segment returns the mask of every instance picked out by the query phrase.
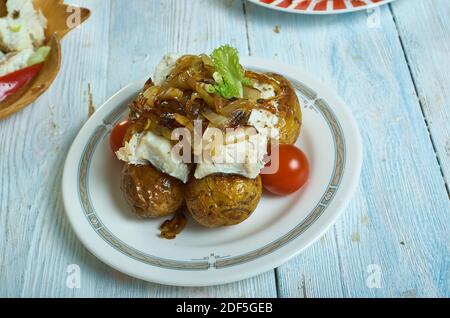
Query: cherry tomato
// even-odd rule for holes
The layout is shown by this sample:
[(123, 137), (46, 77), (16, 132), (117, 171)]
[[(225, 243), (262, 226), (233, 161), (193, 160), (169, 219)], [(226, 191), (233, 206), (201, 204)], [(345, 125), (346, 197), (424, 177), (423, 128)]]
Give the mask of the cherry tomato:
[(277, 164), (272, 160), (277, 160), (278, 164), (278, 169), (275, 173), (269, 174), (263, 174), (261, 175), (264, 188), (274, 194), (282, 196), (290, 194), (298, 190), (305, 185), (308, 180), (310, 171), (309, 163), (303, 151), (292, 145), (279, 145), (279, 154), (278, 158), (271, 158), (272, 162), (267, 164)]
[(30, 82), (40, 71), (44, 63), (39, 63), (16, 71), (0, 77), (0, 103), (8, 97), (15, 93), (21, 88)]
[(112, 130), (110, 136), (110, 144), (111, 148), (114, 153), (124, 146), (124, 143), (123, 143), (125, 135), (130, 125), (128, 120), (118, 123)]

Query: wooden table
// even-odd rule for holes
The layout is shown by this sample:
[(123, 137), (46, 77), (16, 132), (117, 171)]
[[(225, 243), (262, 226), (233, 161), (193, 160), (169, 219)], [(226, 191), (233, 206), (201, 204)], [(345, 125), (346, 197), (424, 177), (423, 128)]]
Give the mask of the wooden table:
[[(399, 0), (376, 11), (330, 16), (309, 16), (280, 13), (237, 0), (116, 0), (108, 1), (86, 0), (73, 2), (90, 8), (93, 14), (88, 21), (63, 41), (63, 68), (51, 89), (33, 105), (0, 123), (0, 296), (117, 297), (450, 297), (450, 207), (449, 192), (450, 168), (450, 0)], [(65, 215), (61, 195), (61, 180), (64, 161), (72, 141), (88, 117), (91, 101), (97, 108), (112, 94), (128, 83), (151, 74), (153, 65), (167, 52), (208, 52), (225, 42), (236, 46), (241, 53), (278, 60), (303, 69), (339, 93), (352, 111), (360, 127), (364, 144), (364, 163), (359, 187), (351, 203), (336, 225), (316, 243), (290, 262), (258, 277), (227, 285), (208, 288), (181, 288), (156, 285), (128, 277), (103, 264), (87, 251), (76, 238)], [(80, 267), (81, 288), (68, 288), (66, 282), (71, 270), (70, 263)]]

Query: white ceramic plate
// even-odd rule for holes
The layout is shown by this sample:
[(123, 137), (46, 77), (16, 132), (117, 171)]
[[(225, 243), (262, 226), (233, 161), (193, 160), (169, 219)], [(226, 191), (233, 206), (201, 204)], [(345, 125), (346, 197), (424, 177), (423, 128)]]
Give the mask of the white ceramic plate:
[(312, 14), (316, 15), (345, 13), (363, 10), (368, 10), (393, 1), (394, 0), (249, 0), (249, 1), (267, 8), (287, 12), (301, 14)]
[(186, 286), (203, 286), (221, 284), (241, 280), (270, 270), (289, 260), (317, 239), (333, 224), (348, 202), (358, 182), (362, 161), (362, 148), (360, 135), (354, 120), (340, 99), (325, 87), (292, 67), (254, 58), (242, 58), (242, 62), (247, 68), (262, 71), (276, 72), (289, 78), (296, 88), (302, 105), (303, 119), (302, 133), (297, 145), (305, 151), (311, 163), (310, 181), (301, 191), (286, 197), (264, 196), (257, 209), (249, 219), (240, 225), (216, 229), (204, 229), (189, 218), (187, 228), (174, 240), (166, 240), (158, 237), (158, 228), (163, 220), (142, 220), (134, 217), (120, 190), (120, 178), (121, 164), (114, 157), (110, 149), (108, 140), (109, 132), (114, 124), (127, 116), (127, 103), (142, 88), (144, 81), (127, 86), (112, 97), (97, 111), (83, 127), (73, 143), (66, 161), (63, 178), (63, 198), (67, 214), (74, 231), (86, 247), (103, 262), (124, 273), (148, 281), (171, 285)]

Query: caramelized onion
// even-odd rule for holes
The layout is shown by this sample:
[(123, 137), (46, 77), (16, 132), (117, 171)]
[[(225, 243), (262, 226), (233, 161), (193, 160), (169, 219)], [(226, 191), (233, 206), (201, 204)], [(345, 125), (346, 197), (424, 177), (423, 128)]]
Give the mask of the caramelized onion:
[(157, 98), (158, 94), (160, 90), (160, 87), (156, 86), (151, 86), (144, 91), (143, 96), (146, 100), (147, 105), (148, 105), (151, 107), (153, 107)]
[(171, 140), (172, 136), (172, 130), (171, 130), (167, 127), (159, 124), (156, 120), (151, 120), (149, 117), (144, 127), (143, 128), (144, 131), (151, 131), (151, 132), (163, 137), (168, 140)]
[(178, 234), (184, 229), (187, 223), (187, 219), (183, 213), (177, 213), (172, 219), (164, 221), (163, 223), (160, 227), (160, 236), (166, 239), (175, 239)]
[(280, 82), (275, 79), (268, 74), (257, 73), (252, 71), (247, 70), (245, 73), (246, 77), (247, 77), (256, 81), (260, 83), (263, 83), (268, 84), (273, 86), (276, 94), (277, 96), (281, 91)]
[(259, 99), (261, 98), (261, 92), (258, 90), (257, 89), (245, 86), (244, 85), (243, 94), (244, 98), (250, 100), (250, 101), (255, 102)]
[(157, 95), (157, 99), (161, 101), (166, 100), (171, 100), (182, 101), (184, 95), (182, 91), (179, 89), (170, 87), (166, 87), (168, 88), (161, 89)]
[(255, 107), (255, 103), (248, 100), (243, 99), (239, 99), (230, 103), (226, 106), (224, 107), (220, 110), (220, 114), (221, 114), (228, 117), (232, 117), (234, 112), (238, 111), (245, 112), (243, 113), (249, 112)]
[(207, 92), (202, 83), (196, 83), (195, 88), (195, 90), (206, 103), (206, 104), (212, 108), (215, 108), (214, 97)]
[[(222, 129), (230, 127), (236, 127), (245, 126), (252, 110), (256, 108), (260, 108), (275, 112), (278, 99), (283, 95), (283, 89), (281, 84), (274, 76), (247, 71), (245, 76), (256, 82), (273, 85), (276, 95), (273, 99), (267, 100), (261, 99), (261, 92), (253, 87), (244, 86), (244, 98), (226, 99), (208, 88), (215, 83), (213, 78), (214, 64), (210, 57), (206, 55), (186, 55), (177, 60), (175, 67), (161, 86), (154, 86), (152, 81), (148, 81), (142, 94), (130, 104), (130, 118), (144, 119), (145, 129), (153, 132), (170, 140), (173, 128), (184, 127), (193, 132), (193, 121), (197, 119), (205, 119), (203, 129), (210, 124), (215, 127)], [(148, 125), (145, 119), (149, 119)]]
[(191, 131), (193, 131), (194, 128), (191, 120), (185, 116), (181, 115), (182, 114), (175, 113), (174, 116), (174, 118), (176, 121), (177, 122), (184, 127), (185, 127)]
[(226, 128), (230, 123), (231, 119), (222, 115), (216, 113), (210, 110), (205, 110), (202, 114), (208, 121), (216, 127), (219, 128)]

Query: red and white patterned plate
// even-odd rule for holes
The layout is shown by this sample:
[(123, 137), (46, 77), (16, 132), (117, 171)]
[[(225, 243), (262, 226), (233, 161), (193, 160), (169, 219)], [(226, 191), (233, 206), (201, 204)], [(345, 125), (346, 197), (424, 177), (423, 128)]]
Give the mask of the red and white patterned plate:
[(344, 13), (373, 8), (380, 5), (389, 3), (394, 0), (248, 0), (256, 4), (273, 9), (287, 12), (303, 14), (331, 14)]

